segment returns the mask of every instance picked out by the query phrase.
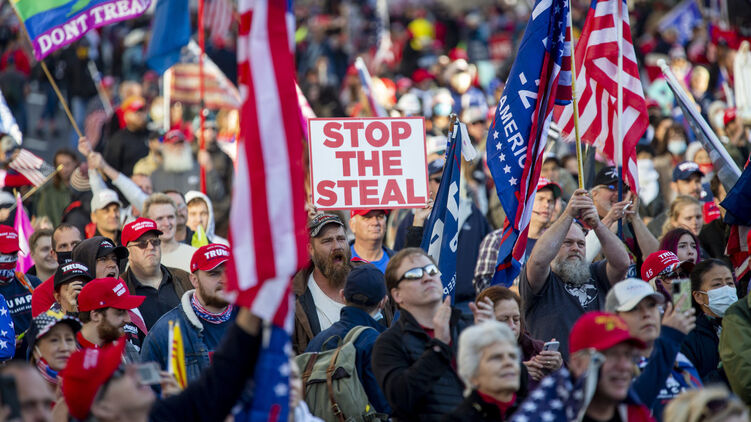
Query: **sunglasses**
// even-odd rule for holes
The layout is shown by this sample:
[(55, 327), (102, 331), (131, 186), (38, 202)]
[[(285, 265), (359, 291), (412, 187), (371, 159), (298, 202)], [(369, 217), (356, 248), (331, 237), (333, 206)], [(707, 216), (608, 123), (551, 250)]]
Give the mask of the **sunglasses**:
[(417, 267), (410, 269), (404, 273), (400, 280), (414, 281), (419, 280), (423, 278), (425, 274), (432, 276), (440, 275), (440, 271), (438, 269), (435, 265), (431, 263), (423, 267)]
[[(617, 185), (601, 185), (602, 188), (605, 188), (613, 192), (617, 191), (618, 188)], [(623, 187), (623, 192), (626, 193), (630, 191), (630, 187), (628, 185), (624, 184)]]
[(159, 239), (151, 239), (147, 240), (144, 240), (136, 242), (131, 242), (128, 246), (134, 245), (143, 250), (147, 249), (149, 244), (155, 248), (160, 246), (161, 244), (161, 240)]

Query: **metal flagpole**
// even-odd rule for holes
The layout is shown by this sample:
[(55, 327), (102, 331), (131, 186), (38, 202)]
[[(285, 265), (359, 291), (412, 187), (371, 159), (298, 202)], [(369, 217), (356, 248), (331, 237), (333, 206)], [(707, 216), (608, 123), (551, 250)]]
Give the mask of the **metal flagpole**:
[[(623, 83), (622, 79), (623, 67), (623, 21), (624, 17), (623, 0), (618, 0), (618, 9), (616, 26), (617, 28), (618, 60), (617, 89), (617, 115), (616, 122), (615, 157), (615, 162), (618, 173), (618, 202), (623, 201), (623, 171), (622, 166), (623, 162), (622, 157), (623, 153), (622, 124), (623, 92)], [(623, 241), (623, 224), (622, 219), (618, 219), (618, 237)]]
[[(204, 12), (204, 0), (199, 0), (198, 7), (198, 39), (200, 48), (199, 61), (199, 88), (200, 98), (199, 102), (200, 106), (199, 118), (200, 123), (199, 136), (199, 148), (201, 151), (205, 150), (205, 138), (204, 131), (206, 114), (204, 98), (205, 94), (204, 67), (205, 43)], [(200, 167), (200, 189), (202, 193), (206, 194), (206, 169), (202, 164)]]
[(575, 138), (576, 152), (578, 175), (578, 185), (579, 189), (584, 189), (584, 184), (583, 161), (581, 143), (578, 120), (579, 115), (578, 108), (578, 103), (576, 89), (576, 78), (577, 78), (574, 48), (574, 40), (572, 20), (572, 5), (571, 0), (569, 0), (569, 7), (568, 20), (571, 52), (570, 53), (572, 79), (571, 83), (573, 110), (573, 115)]
[(171, 126), (171, 97), (172, 75), (172, 68), (170, 68), (165, 71), (162, 78), (163, 80), (163, 116), (163, 130), (165, 134), (170, 130)]

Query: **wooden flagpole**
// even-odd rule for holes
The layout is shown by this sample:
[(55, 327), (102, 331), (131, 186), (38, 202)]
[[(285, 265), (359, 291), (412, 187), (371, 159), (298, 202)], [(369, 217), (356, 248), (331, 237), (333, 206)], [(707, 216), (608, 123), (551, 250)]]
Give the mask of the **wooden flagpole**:
[[(66, 100), (59, 89), (43, 59), (39, 61), (39, 62), (53, 89), (61, 103), (66, 114), (73, 128), (79, 137), (84, 137), (72, 114), (69, 108)], [(22, 18), (14, 5), (14, 2), (11, 2), (11, 8), (18, 19), (22, 30), (29, 42), (33, 45), (33, 43), (26, 29), (24, 20)]]
[(571, 83), (573, 110), (573, 115), (575, 138), (576, 152), (578, 175), (578, 188), (583, 190), (584, 186), (583, 159), (582, 155), (581, 140), (579, 132), (579, 124), (578, 119), (579, 115), (578, 106), (578, 102), (576, 90), (576, 77), (577, 79), (575, 56), (574, 40), (572, 20), (572, 2), (569, 0), (569, 7), (568, 20), (571, 52), (570, 53), (572, 79)]

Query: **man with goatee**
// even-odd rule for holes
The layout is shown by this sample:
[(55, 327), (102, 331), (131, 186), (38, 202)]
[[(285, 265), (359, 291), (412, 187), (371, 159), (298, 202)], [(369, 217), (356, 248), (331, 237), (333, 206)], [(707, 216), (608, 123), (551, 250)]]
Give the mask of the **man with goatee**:
[(350, 250), (344, 226), (340, 218), (332, 214), (320, 214), (309, 221), (310, 240), (308, 246), (308, 251), (311, 259), (308, 265), (294, 276), (292, 289), (296, 296), (295, 315), (295, 325), (293, 343), (295, 354), (303, 353), (311, 339), (320, 332), (326, 329), (339, 320), (341, 310), (345, 305), (343, 299), (339, 293), (343, 287), (350, 270)]
[[(539, 238), (520, 274), (519, 289), (524, 307), (524, 315), (533, 337), (547, 341), (554, 338), (561, 342), (560, 350), (566, 360), (568, 349), (568, 334), (576, 321), (585, 312), (603, 310), (606, 295), (611, 286), (625, 277), (630, 261), (624, 245), (600, 220), (596, 207), (586, 190), (580, 189), (575, 192), (561, 216)], [(586, 253), (585, 230), (593, 230), (601, 244), (605, 259), (591, 264), (585, 262)]]

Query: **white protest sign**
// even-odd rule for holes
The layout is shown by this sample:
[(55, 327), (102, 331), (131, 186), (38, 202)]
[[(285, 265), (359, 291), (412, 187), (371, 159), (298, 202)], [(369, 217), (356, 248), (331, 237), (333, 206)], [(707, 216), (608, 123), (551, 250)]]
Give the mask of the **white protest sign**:
[(403, 118), (317, 118), (309, 120), (309, 131), (310, 173), (313, 204), (319, 209), (373, 209), (420, 208), (426, 205), (428, 197), (428, 183), (424, 121), (422, 117)]

